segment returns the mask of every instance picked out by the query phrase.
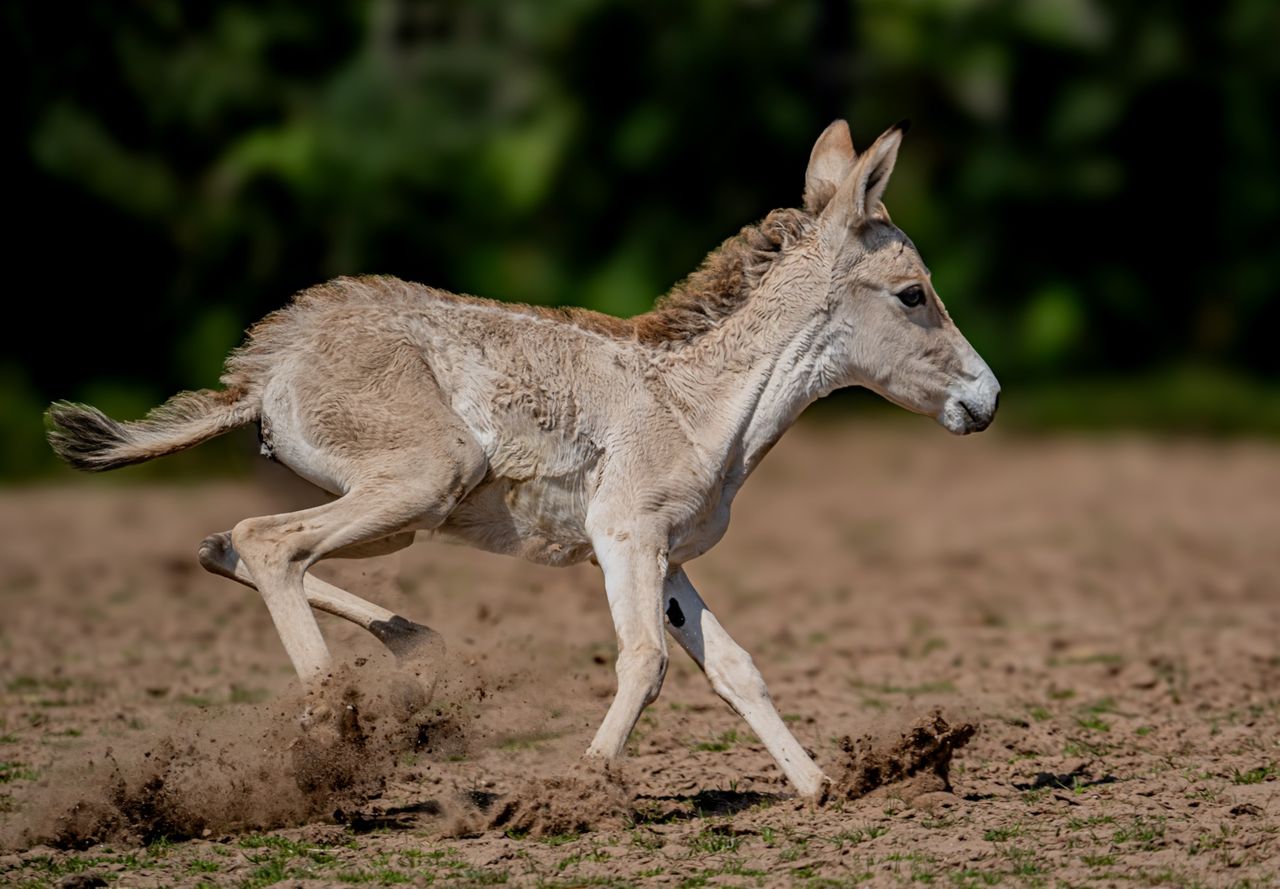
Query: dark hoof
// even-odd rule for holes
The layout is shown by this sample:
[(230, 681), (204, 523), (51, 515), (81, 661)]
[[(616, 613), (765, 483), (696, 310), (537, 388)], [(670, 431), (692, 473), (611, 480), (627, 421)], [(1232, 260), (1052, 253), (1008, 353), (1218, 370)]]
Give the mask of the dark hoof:
[(444, 661), (445, 647), (443, 637), (431, 628), (415, 623), (397, 615), (385, 621), (372, 622), (369, 629), (397, 658), (396, 674), (388, 690), (388, 699), (397, 718), (402, 722), (410, 722), (414, 715), (425, 709), (432, 699)]
[(434, 661), (444, 654), (444, 637), (430, 628), (410, 621), (396, 614), (388, 620), (371, 622), (369, 629), (400, 661), (419, 660)]

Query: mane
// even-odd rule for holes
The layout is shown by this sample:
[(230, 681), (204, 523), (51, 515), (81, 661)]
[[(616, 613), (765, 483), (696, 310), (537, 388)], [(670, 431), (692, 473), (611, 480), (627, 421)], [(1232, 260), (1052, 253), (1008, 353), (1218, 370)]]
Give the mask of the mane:
[(652, 311), (630, 319), (635, 338), (642, 342), (655, 345), (685, 343), (714, 328), (744, 304), (779, 257), (812, 229), (815, 219), (812, 214), (800, 209), (779, 209), (771, 212), (758, 224), (746, 226), (706, 257), (700, 266), (658, 301)]
[(714, 328), (746, 303), (781, 254), (814, 228), (815, 216), (799, 209), (777, 209), (756, 224), (746, 226), (710, 253), (696, 270), (661, 297), (651, 311), (631, 318), (621, 318), (579, 307), (547, 307), (508, 303), (443, 291), (388, 276), (371, 275), (340, 277), (297, 293), (288, 305), (270, 314), (251, 327), (245, 341), (228, 358), (222, 380), (227, 386), (241, 386), (266, 374), (265, 363), (293, 337), (293, 325), (319, 307), (366, 302), (380, 304), (395, 300), (415, 304), (425, 293), (444, 302), (484, 306), (498, 311), (549, 319), (620, 340), (630, 340), (661, 348), (673, 348), (693, 341)]
[(743, 305), (781, 254), (811, 230), (817, 219), (802, 209), (778, 209), (771, 212), (759, 223), (746, 226), (706, 256), (699, 267), (659, 299), (651, 311), (626, 319), (575, 306), (549, 307), (504, 304), (505, 309), (559, 320), (589, 331), (620, 339), (634, 340), (653, 346), (674, 347), (691, 342), (718, 325)]

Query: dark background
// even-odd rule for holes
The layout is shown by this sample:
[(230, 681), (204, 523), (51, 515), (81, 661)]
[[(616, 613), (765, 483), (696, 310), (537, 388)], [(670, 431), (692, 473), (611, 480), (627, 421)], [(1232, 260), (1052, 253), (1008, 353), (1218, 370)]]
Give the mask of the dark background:
[(338, 274), (384, 272), (453, 290), (540, 304), (574, 303), (621, 315), (641, 312), (724, 238), (776, 207), (798, 205), (811, 142), (832, 118), (848, 117), (860, 149), (900, 117), (914, 120), (886, 199), (895, 221), (917, 242), (954, 317), (1003, 380), (1006, 422), (1025, 428), (1134, 426), (1183, 432), (1280, 433), (1276, 338), (1280, 185), (1280, 6), (1271, 0), (1232, 0), (1216, 4), (1074, 0), (826, 3), (701, 1), (676, 4), (534, 0), (440, 3), (375, 0), (343, 3), (5, 3), (2, 43), (16, 88), (6, 96), (8, 346), (0, 356), (0, 473), (11, 478), (54, 471), (40, 436), (40, 412), (51, 398), (85, 399), (128, 418), (180, 389), (214, 385), (224, 356), (249, 324), (302, 288)]

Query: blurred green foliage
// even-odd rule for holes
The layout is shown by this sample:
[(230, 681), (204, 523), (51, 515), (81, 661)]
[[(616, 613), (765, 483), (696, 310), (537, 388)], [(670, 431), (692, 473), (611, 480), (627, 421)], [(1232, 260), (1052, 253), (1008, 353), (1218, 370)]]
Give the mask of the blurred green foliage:
[[(52, 397), (99, 398), (104, 408), (135, 415), (176, 389), (210, 385), (243, 328), (302, 288), (339, 273), (385, 272), (459, 291), (534, 303), (577, 303), (620, 315), (642, 311), (725, 237), (777, 206), (797, 205), (809, 147), (827, 121), (845, 115), (860, 146), (904, 115), (915, 119), (887, 197), (894, 218), (917, 242), (955, 318), (1003, 379), (1010, 406), (1025, 392), (1057, 393), (1056, 424), (1093, 409), (1074, 379), (1135, 391), (1192, 374), (1223, 394), (1268, 391), (1275, 377), (1280, 199), (1280, 6), (1270, 0), (1110, 2), (1095, 0), (867, 0), (859, 3), (698, 0), (680, 4), (578, 0), (259, 2), (126, 4), (89, 0), (71, 10), (54, 4), (6, 4), (2, 39), (21, 88), (11, 94), (6, 170), (18, 210), (10, 224), (10, 298), (33, 312), (0, 361), (3, 475), (23, 475), (48, 465), (39, 437), (39, 408)], [(1170, 384), (1145, 405), (1181, 428), (1198, 426)]]

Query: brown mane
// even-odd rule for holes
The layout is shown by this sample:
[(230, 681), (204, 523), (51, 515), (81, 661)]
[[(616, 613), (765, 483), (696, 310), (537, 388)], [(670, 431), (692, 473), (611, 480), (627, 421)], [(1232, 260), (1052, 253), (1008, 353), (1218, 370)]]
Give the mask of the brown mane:
[(699, 267), (658, 301), (652, 311), (632, 318), (636, 338), (645, 343), (687, 342), (710, 330), (743, 305), (779, 256), (798, 241), (813, 227), (814, 216), (800, 209), (777, 209), (758, 224), (746, 226), (707, 256)]
[(776, 209), (759, 223), (746, 226), (709, 254), (698, 268), (659, 299), (651, 311), (626, 319), (578, 307), (567, 306), (554, 308), (504, 304), (504, 308), (562, 320), (586, 330), (622, 339), (632, 339), (653, 346), (674, 346), (690, 342), (713, 328), (743, 305), (779, 256), (804, 236), (813, 226), (816, 217), (800, 209)]

